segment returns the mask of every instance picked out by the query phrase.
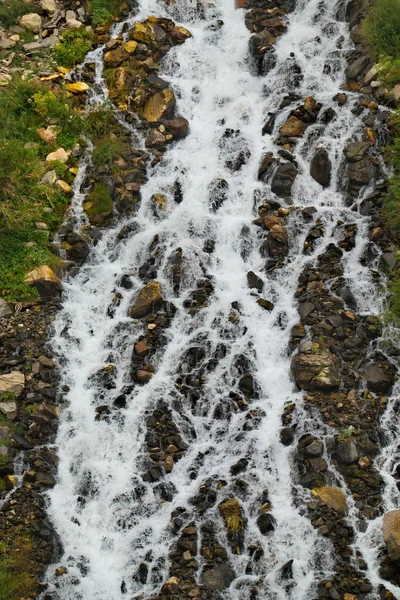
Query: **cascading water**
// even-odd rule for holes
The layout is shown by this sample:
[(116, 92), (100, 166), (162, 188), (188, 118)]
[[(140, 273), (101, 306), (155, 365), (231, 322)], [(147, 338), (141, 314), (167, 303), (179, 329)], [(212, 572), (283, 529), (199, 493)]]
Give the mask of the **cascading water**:
[[(270, 188), (257, 179), (260, 158), (268, 152), (277, 152), (276, 134), (294, 106), (281, 107), (283, 96), (294, 91), (301, 100), (311, 95), (328, 110), (344, 79), (345, 53), (349, 46), (347, 24), (336, 19), (341, 6), (327, 1), (300, 0), (276, 46), (276, 66), (265, 76), (254, 75), (248, 51), (249, 34), (241, 11), (229, 0), (204, 9), (204, 19), (194, 19), (192, 7), (170, 10), (152, 0), (134, 16), (139, 21), (153, 14), (178, 18), (194, 35), (183, 46), (173, 49), (163, 61), (162, 72), (176, 93), (179, 112), (190, 121), (190, 134), (167, 151), (141, 190), (142, 202), (134, 219), (138, 227), (125, 241), (116, 239), (123, 223), (105, 231), (77, 276), (65, 282), (63, 308), (56, 322), (53, 342), (60, 364), (68, 402), (58, 432), (59, 463), (58, 484), (50, 494), (49, 512), (62, 543), (67, 574), (56, 578), (50, 568), (47, 580), (52, 597), (64, 600), (116, 600), (127, 597), (151, 598), (168, 577), (171, 547), (177, 536), (170, 523), (172, 512), (183, 507), (183, 525), (214, 522), (217, 537), (226, 549), (231, 548), (216, 505), (231, 495), (239, 497), (245, 525), (241, 551), (227, 550), (235, 577), (222, 596), (233, 600), (250, 599), (256, 585), (262, 598), (304, 600), (316, 597), (316, 584), (334, 571), (334, 556), (330, 542), (313, 528), (304, 508), (310, 493), (296, 482), (291, 447), (282, 446), (279, 435), (284, 407), (295, 402), (298, 426), (295, 437), (311, 431), (323, 439), (331, 433), (330, 428), (303, 408), (302, 394), (294, 391), (287, 348), (292, 326), (299, 321), (294, 295), (300, 273), (332, 242), (338, 241), (337, 221), (359, 224), (356, 246), (345, 258), (345, 276), (362, 312), (378, 313), (381, 308), (369, 271), (358, 262), (364, 248), (367, 220), (345, 206), (341, 158), (348, 139), (357, 139), (363, 129), (361, 119), (352, 112), (357, 98), (351, 97), (330, 124), (312, 123), (293, 152), (300, 171), (292, 189), (293, 206), (315, 206), (325, 232), (306, 256), (302, 251), (306, 233), (294, 210), (289, 222), (290, 250), (284, 266), (265, 275), (255, 220), (255, 198), (267, 198)], [(130, 365), (133, 342), (142, 334), (143, 325), (126, 316), (133, 297), (143, 287), (137, 268), (147, 259), (155, 234), (158, 238), (157, 274), (165, 298), (178, 309), (165, 333), (166, 343), (154, 356), (155, 373), (146, 385), (131, 388)], [(164, 477), (165, 489), (142, 479), (146, 455), (146, 420), (161, 402), (167, 406), (184, 441), (182, 457)], [(201, 372), (201, 393), (188, 397), (181, 394), (178, 374), (191, 372), (190, 349), (202, 349), (214, 363)], [(257, 390), (249, 412), (229, 409), (228, 391), (237, 389), (243, 370), (252, 374)], [(309, 174), (309, 162), (317, 145), (327, 149), (332, 165), (331, 185), (324, 190)], [(205, 274), (214, 288), (207, 305), (197, 311), (188, 311), (184, 301)], [(205, 481), (215, 482), (219, 500), (206, 514), (196, 512), (191, 501)], [(358, 536), (355, 544), (369, 564), (374, 585), (380, 582), (373, 556), (367, 547), (380, 525), (373, 521), (368, 532)], [(268, 536), (261, 536), (257, 523), (258, 509), (266, 489), (275, 523)], [(106, 88), (102, 82), (102, 48), (88, 55), (87, 61), (97, 64), (94, 104), (106, 100)], [(171, 198), (177, 178), (180, 185), (181, 203), (170, 202), (162, 215), (153, 213), (152, 194), (162, 193)], [(256, 272), (264, 282), (262, 297), (274, 304), (269, 313), (256, 302), (259, 295), (247, 287), (247, 272)], [(228, 185), (223, 204), (216, 211), (209, 205), (210, 184), (223, 178)], [(170, 275), (171, 256), (181, 248), (183, 264), (179, 295), (175, 291)], [(115, 381), (106, 398), (95, 374), (112, 362)], [(115, 410), (109, 419), (94, 419), (99, 404), (111, 405), (123, 392), (126, 406)], [(77, 180), (72, 209), (80, 224), (85, 220), (80, 187), (84, 176)], [(261, 134), (268, 112), (277, 113), (273, 136)], [(248, 460), (238, 482), (231, 468), (241, 459)], [(117, 291), (122, 300), (111, 317), (106, 310)], [(247, 158), (239, 170), (229, 168), (240, 150)], [(290, 586), (280, 568), (293, 560)], [(357, 530), (357, 509), (350, 504), (349, 521)], [(129, 292), (120, 285), (122, 275), (129, 275), (133, 286)], [(146, 562), (148, 573), (146, 582), (137, 577), (139, 566)], [(295, 81), (292, 52), (303, 77)], [(340, 479), (329, 457), (325, 456), (330, 470)], [(199, 572), (207, 560), (197, 557)], [(255, 550), (262, 548), (258, 561), (252, 559)]]

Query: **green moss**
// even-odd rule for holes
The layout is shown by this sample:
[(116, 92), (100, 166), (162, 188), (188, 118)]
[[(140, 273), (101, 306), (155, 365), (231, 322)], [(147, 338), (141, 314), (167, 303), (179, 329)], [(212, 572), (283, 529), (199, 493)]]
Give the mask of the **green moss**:
[(60, 38), (59, 42), (55, 45), (53, 55), (54, 60), (61, 66), (71, 68), (83, 61), (86, 55), (92, 49), (92, 40), (90, 34), (84, 29), (66, 31)]
[(32, 12), (32, 8), (30, 4), (22, 1), (24, 0), (0, 0), (0, 23), (3, 27), (8, 28), (16, 24), (21, 16), (30, 12)]
[(351, 428), (347, 428), (349, 429), (343, 429), (340, 434), (341, 435), (337, 436), (337, 441), (341, 443), (345, 443), (351, 439), (354, 433), (354, 430)]

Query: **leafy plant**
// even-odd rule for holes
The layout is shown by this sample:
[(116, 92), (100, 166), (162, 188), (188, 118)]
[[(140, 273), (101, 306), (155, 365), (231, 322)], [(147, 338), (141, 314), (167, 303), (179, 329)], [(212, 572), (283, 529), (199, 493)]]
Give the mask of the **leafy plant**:
[(92, 40), (90, 35), (87, 30), (82, 28), (82, 29), (66, 31), (60, 38), (58, 43), (55, 45), (53, 55), (54, 60), (60, 65), (69, 68), (71, 68), (83, 61), (86, 55), (92, 49)]

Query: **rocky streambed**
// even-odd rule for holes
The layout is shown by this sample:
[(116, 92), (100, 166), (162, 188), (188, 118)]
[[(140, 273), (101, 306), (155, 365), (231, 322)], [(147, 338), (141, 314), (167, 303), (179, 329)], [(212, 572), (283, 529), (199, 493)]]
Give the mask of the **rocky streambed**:
[[(362, 8), (358, 5), (249, 1), (236, 6), (150, 5), (116, 27), (72, 74), (75, 98), (93, 111), (94, 149), (84, 156), (69, 218), (59, 233), (57, 252), (68, 261), (62, 302), (31, 306), (3, 319), (4, 350), (2, 383), (14, 397), (4, 398), (5, 427), (3, 528), (11, 548), (20, 531), (29, 532), (36, 555), (32, 574), (41, 577), (44, 564), (54, 561), (43, 581), (45, 600), (79, 598), (237, 598), (362, 600), (399, 597), (398, 472), (396, 457), (398, 402), (393, 394), (399, 352), (382, 324), (384, 273), (396, 266), (395, 246), (380, 215), (388, 174), (380, 152), (389, 139), (390, 110), (397, 98), (387, 98), (360, 35)], [(95, 158), (104, 138), (120, 143), (104, 161)], [(51, 320), (52, 350), (46, 345), (44, 330)], [(104, 114), (104, 102), (109, 99), (114, 109)], [(57, 453), (52, 446), (58, 421)]]

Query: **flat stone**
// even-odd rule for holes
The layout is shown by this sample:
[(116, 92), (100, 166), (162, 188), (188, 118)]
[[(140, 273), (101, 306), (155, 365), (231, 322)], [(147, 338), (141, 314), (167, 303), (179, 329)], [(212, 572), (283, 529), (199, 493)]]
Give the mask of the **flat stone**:
[(37, 41), (33, 42), (27, 43), (23, 45), (23, 48), (26, 53), (31, 53), (39, 51), (42, 47), (40, 42), (35, 42)]
[(75, 30), (80, 29), (83, 25), (83, 23), (77, 19), (73, 18), (69, 19), (66, 19), (66, 24), (68, 29), (71, 30)]
[(143, 288), (139, 293), (136, 300), (129, 310), (130, 318), (139, 319), (159, 310), (163, 304), (163, 298), (161, 286), (158, 281), (152, 281)]
[(68, 195), (71, 195), (72, 193), (72, 188), (68, 183), (63, 180), (59, 179), (57, 179), (55, 183), (56, 187), (57, 187), (64, 193)]
[(24, 389), (25, 385), (25, 378), (24, 374), (18, 371), (13, 371), (7, 374), (0, 375), (0, 394), (13, 394), (15, 397), (19, 397), (22, 393)]
[(311, 492), (313, 496), (318, 498), (324, 504), (334, 509), (338, 514), (342, 515), (346, 515), (348, 511), (347, 503), (345, 496), (343, 492), (340, 488), (329, 486), (323, 486), (319, 488), (314, 488)]
[(75, 83), (70, 83), (65, 85), (66, 89), (72, 93), (76, 94), (83, 93), (87, 92), (90, 89), (88, 84), (84, 82), (77, 82)]
[(383, 539), (385, 544), (391, 560), (396, 561), (400, 560), (400, 510), (392, 510), (384, 515), (383, 522)]
[(6, 50), (10, 49), (15, 46), (17, 42), (14, 40), (9, 38), (5, 38), (0, 40), (0, 50)]
[(235, 578), (235, 574), (231, 566), (227, 563), (223, 563), (214, 566), (210, 569), (204, 570), (201, 575), (201, 582), (204, 587), (213, 590), (222, 590), (229, 587), (232, 582)]
[(364, 55), (359, 58), (349, 65), (346, 70), (346, 77), (351, 80), (356, 78), (369, 66), (370, 60), (369, 56)]

